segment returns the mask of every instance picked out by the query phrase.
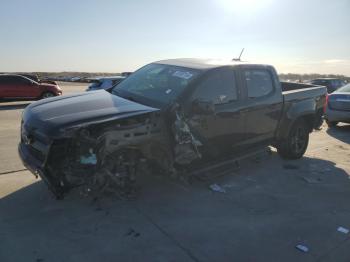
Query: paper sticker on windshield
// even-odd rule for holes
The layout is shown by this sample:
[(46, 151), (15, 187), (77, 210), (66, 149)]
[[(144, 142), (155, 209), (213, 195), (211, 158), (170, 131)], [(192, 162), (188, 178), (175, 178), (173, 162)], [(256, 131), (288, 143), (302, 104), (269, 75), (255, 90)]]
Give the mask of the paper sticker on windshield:
[(173, 76), (181, 78), (188, 80), (189, 79), (194, 75), (188, 72), (177, 71), (173, 73)]

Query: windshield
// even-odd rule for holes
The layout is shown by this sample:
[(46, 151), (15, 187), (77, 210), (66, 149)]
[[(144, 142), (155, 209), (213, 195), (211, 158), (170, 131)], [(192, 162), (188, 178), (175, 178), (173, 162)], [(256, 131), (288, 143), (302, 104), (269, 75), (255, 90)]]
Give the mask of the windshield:
[(165, 105), (177, 98), (186, 88), (199, 74), (199, 70), (169, 65), (157, 64), (156, 63), (147, 65), (136, 72), (132, 74), (113, 89), (112, 94), (120, 96), (129, 99), (137, 101), (138, 99), (152, 101), (159, 105)]
[(348, 84), (338, 89), (337, 92), (350, 92), (350, 84)]

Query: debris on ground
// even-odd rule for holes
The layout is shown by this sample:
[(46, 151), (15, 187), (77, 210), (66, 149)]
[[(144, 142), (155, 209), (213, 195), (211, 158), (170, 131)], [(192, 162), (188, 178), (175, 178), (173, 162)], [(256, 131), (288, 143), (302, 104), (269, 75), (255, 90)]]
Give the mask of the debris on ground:
[(231, 188), (236, 187), (239, 185), (235, 184), (226, 184), (221, 187), (226, 188)]
[(298, 244), (297, 246), (296, 244), (296, 249), (301, 250), (299, 251), (305, 252), (305, 253), (309, 251), (309, 248), (308, 247), (304, 245)]
[(129, 231), (124, 235), (127, 236), (131, 236), (135, 237), (135, 238), (140, 236), (141, 234), (140, 233), (135, 231), (134, 229), (130, 228)]
[(312, 178), (301, 176), (302, 179), (306, 182), (310, 184), (316, 184), (321, 183), (322, 179), (320, 178)]
[(222, 193), (226, 193), (226, 190), (222, 187), (217, 184), (213, 184), (208, 187), (212, 190), (212, 191)]
[(342, 145), (337, 145), (338, 148), (344, 150), (350, 150)]
[(340, 226), (340, 227), (337, 228), (337, 231), (342, 233), (347, 234), (349, 233), (349, 229), (345, 228)]

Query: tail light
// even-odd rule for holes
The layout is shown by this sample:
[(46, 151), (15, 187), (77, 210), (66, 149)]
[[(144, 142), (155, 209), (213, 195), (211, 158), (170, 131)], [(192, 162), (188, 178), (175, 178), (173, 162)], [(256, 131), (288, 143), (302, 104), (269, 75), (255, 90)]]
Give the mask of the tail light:
[(326, 97), (324, 106), (323, 110), (324, 108), (324, 112), (325, 112), (328, 105), (329, 95), (330, 94), (326, 94)]

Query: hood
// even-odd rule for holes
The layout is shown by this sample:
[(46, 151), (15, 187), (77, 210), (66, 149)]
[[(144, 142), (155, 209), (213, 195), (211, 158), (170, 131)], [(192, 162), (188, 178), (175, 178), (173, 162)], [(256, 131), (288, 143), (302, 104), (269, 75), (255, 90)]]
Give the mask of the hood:
[(69, 127), (96, 122), (100, 122), (128, 117), (134, 115), (143, 114), (160, 110), (158, 109), (150, 107), (113, 95), (103, 90), (99, 91), (82, 93), (66, 96), (55, 97), (42, 100), (33, 103), (26, 108), (23, 114), (23, 119), (24, 125), (31, 128), (38, 129), (48, 135), (57, 135), (60, 130)]

